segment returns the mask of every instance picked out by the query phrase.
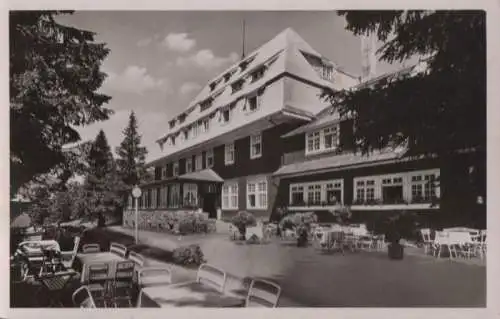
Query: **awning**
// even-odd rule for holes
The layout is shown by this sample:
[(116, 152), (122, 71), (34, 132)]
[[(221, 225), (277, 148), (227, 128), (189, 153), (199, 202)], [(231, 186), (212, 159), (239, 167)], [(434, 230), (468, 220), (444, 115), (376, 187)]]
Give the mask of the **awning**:
[(202, 181), (213, 182), (224, 182), (224, 180), (215, 172), (211, 169), (205, 169), (203, 170), (185, 174), (182, 175), (177, 177), (178, 180)]

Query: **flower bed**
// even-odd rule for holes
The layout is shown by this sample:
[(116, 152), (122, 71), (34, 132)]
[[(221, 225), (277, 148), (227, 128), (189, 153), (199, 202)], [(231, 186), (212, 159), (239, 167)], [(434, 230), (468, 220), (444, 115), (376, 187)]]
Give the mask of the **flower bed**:
[[(208, 214), (194, 211), (138, 211), (138, 228), (140, 229), (161, 231), (176, 234), (185, 234), (204, 233), (215, 232), (215, 220), (208, 219)], [(135, 215), (134, 211), (125, 211), (123, 217), (123, 226), (126, 227), (133, 228), (135, 221)]]

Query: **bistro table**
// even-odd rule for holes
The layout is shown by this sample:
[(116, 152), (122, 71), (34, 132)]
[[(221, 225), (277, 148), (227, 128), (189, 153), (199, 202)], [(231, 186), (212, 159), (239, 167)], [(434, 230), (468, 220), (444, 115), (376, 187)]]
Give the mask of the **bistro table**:
[(96, 264), (105, 263), (110, 265), (108, 272), (108, 279), (112, 279), (116, 271), (116, 263), (122, 261), (127, 260), (122, 257), (110, 252), (100, 252), (96, 253), (79, 253), (76, 258), (77, 264), (81, 271), (81, 281), (84, 285), (88, 280), (88, 266), (91, 264)]
[(243, 307), (245, 303), (245, 299), (238, 295), (226, 292), (223, 293), (211, 287), (195, 281), (169, 285), (162, 285), (146, 287), (141, 290), (137, 302), (137, 306), (146, 308), (151, 307), (155, 308), (172, 307)]

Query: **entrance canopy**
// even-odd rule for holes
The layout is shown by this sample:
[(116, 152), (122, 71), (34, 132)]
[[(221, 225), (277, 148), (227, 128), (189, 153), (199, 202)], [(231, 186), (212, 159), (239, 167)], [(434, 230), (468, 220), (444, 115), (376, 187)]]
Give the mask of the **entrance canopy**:
[(224, 182), (224, 180), (215, 172), (211, 169), (204, 169), (204, 170), (188, 173), (177, 177), (178, 180), (193, 181), (217, 182)]

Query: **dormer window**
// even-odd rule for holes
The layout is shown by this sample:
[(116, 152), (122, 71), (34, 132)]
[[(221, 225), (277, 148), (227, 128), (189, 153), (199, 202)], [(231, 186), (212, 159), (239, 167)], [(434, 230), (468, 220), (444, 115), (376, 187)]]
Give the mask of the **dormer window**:
[(233, 75), (235, 71), (233, 70), (231, 71), (230, 71), (225, 74), (224, 74), (223, 78), (225, 83), (227, 83), (230, 79), (232, 75)]
[(339, 123), (331, 126), (306, 134), (306, 154), (313, 154), (318, 153), (335, 150), (339, 144)]
[(184, 140), (188, 140), (189, 138), (189, 129), (185, 129), (187, 130), (184, 130), (183, 135), (184, 133)]
[(174, 119), (170, 121), (169, 124), (170, 129), (173, 129), (175, 126), (176, 120)]
[(266, 68), (265, 66), (261, 66), (253, 72), (252, 73), (251, 78), (252, 76), (252, 82), (254, 82), (262, 78), (264, 75)]
[(179, 115), (178, 118), (179, 122), (182, 123), (184, 122), (187, 116), (187, 114), (185, 113), (183, 113)]
[(219, 122), (221, 122), (223, 124), (229, 123), (231, 120), (232, 114), (232, 110), (234, 106), (234, 104), (232, 104), (230, 105), (220, 109)]
[(202, 132), (208, 132), (210, 127), (208, 126), (210, 126), (210, 122), (208, 118), (206, 118), (202, 120)]
[(171, 145), (173, 145), (174, 147), (176, 138), (175, 136), (171, 136), (170, 142), (171, 140)]
[(234, 93), (239, 91), (243, 88), (244, 80), (245, 79), (241, 79), (237, 81), (232, 84), (232, 92), (234, 95)]
[(211, 107), (212, 105), (213, 98), (209, 98), (201, 102), (200, 103), (200, 111), (203, 111)]
[(209, 87), (211, 92), (212, 91), (216, 88), (216, 87), (218, 83), (216, 82), (212, 82), (213, 83), (210, 83)]
[(240, 70), (240, 72), (242, 72), (246, 70), (248, 66), (255, 58), (255, 56), (254, 56), (252, 57), (251, 57), (243, 61), (239, 64)]
[(244, 111), (251, 112), (253, 112), (259, 109), (261, 105), (262, 101), (262, 95), (264, 91), (264, 88), (260, 88), (260, 89), (255, 92), (255, 93), (248, 96), (247, 99), (246, 104), (244, 107)]

